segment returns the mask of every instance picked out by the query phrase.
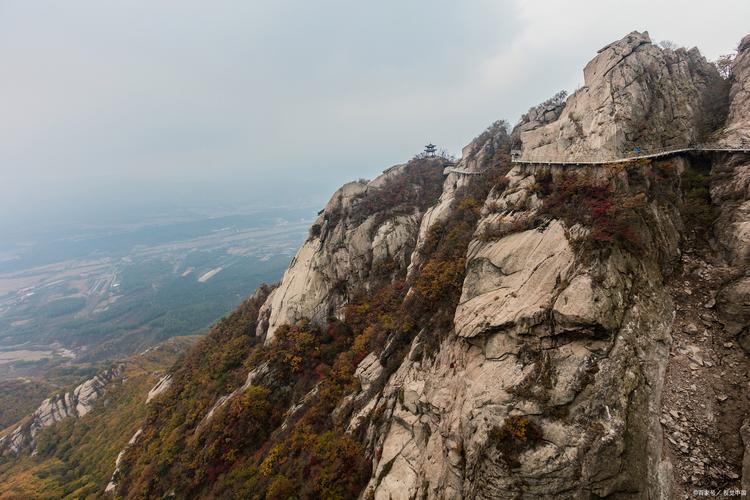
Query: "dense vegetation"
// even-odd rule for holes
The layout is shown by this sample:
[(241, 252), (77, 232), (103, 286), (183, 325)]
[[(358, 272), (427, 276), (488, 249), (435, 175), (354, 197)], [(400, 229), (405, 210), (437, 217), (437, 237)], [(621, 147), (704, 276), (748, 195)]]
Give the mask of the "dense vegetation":
[(1, 430), (17, 422), (25, 416), (33, 412), (41, 401), (47, 397), (53, 390), (52, 386), (40, 380), (32, 380), (14, 379), (16, 380), (0, 381), (0, 430)]
[(694, 161), (689, 164), (681, 176), (682, 199), (680, 206), (683, 219), (688, 226), (692, 237), (697, 241), (706, 242), (705, 235), (710, 233), (717, 214), (716, 209), (712, 203), (710, 191), (710, 166), (704, 165), (699, 161)]
[(669, 159), (660, 161), (638, 160), (629, 163), (577, 169), (540, 167), (534, 172), (534, 183), (530, 190), (542, 201), (537, 210), (524, 217), (502, 217), (484, 226), (478, 237), (486, 241), (498, 239), (515, 232), (544, 227), (553, 219), (564, 221), (567, 228), (579, 227), (583, 231), (576, 231), (572, 241), (579, 248), (579, 254), (591, 259), (607, 255), (615, 248), (640, 256), (647, 253), (655, 255), (660, 259), (664, 249), (647, 242), (660, 241), (654, 232), (658, 226), (652, 205), (660, 205), (673, 212), (679, 211), (691, 237), (709, 231), (716, 216), (709, 190), (709, 176), (701, 158), (691, 158), (683, 163)]
[(587, 251), (608, 250), (613, 244), (637, 254), (643, 252), (643, 245), (639, 231), (639, 221), (638, 210), (646, 206), (646, 195), (634, 195), (628, 191), (623, 192), (609, 179), (597, 179), (587, 175), (575, 172), (564, 172), (556, 179), (549, 173), (537, 177), (537, 191), (542, 196), (543, 202), (539, 215), (564, 221), (569, 228), (577, 224), (589, 229), (589, 235), (584, 241)]
[(44, 317), (49, 318), (54, 318), (65, 315), (72, 314), (84, 308), (86, 304), (85, 298), (81, 297), (67, 297), (69, 298), (64, 298), (53, 301), (40, 308), (41, 309), (37, 312)]
[(108, 482), (114, 466), (116, 456), (135, 432), (145, 414), (145, 398), (161, 371), (175, 362), (178, 356), (194, 340), (189, 338), (176, 338), (145, 353), (131, 358), (125, 362), (124, 382), (111, 387), (105, 401), (81, 419), (69, 418), (39, 432), (37, 436), (37, 455), (24, 454), (16, 460), (0, 459), (0, 498), (38, 498), (42, 499), (75, 498), (93, 498), (99, 496)]
[(31, 378), (22, 378), (0, 381), (0, 431), (32, 413), (44, 399), (67, 388), (74, 387), (94, 376), (105, 369), (105, 363), (94, 363), (92, 364), (78, 364), (53, 368), (42, 376)]

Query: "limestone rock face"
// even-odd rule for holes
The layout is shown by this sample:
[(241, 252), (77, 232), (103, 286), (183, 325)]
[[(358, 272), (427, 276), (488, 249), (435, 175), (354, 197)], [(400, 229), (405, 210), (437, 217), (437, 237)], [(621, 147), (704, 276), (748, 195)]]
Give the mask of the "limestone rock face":
[[(382, 175), (370, 182), (360, 181), (347, 184), (336, 192), (313, 225), (314, 230), (296, 255), (278, 287), (267, 300), (261, 311), (261, 316), (267, 315), (268, 319), (259, 325), (258, 335), (266, 334), (266, 342), (272, 341), (276, 329), (283, 324), (292, 324), (304, 317), (318, 323), (338, 313), (349, 292), (368, 285), (368, 278), (391, 265), (403, 269), (409, 265), (425, 209), (435, 201), (420, 207), (421, 196), (429, 196), (425, 191), (435, 191), (435, 196), (439, 195), (444, 159), (420, 159), (420, 175), (415, 175), (413, 164), (399, 165), (386, 170)], [(404, 196), (387, 206), (371, 201), (382, 192), (391, 192), (402, 188)], [(431, 169), (429, 176), (423, 174)]]
[(115, 381), (122, 374), (122, 366), (118, 366), (101, 373), (79, 385), (74, 390), (47, 399), (43, 401), (27, 422), (23, 423), (0, 439), (0, 455), (17, 454), (24, 449), (33, 447), (36, 434), (43, 428), (50, 426), (59, 421), (69, 417), (80, 418), (87, 414), (93, 407), (95, 402), (106, 392), (107, 386)]
[(747, 155), (731, 154), (712, 166), (711, 198), (719, 210), (719, 216), (716, 226), (716, 234), (726, 253), (727, 260), (741, 264), (750, 264), (750, 160)]
[(726, 285), (720, 292), (717, 298), (718, 305), (722, 313), (722, 322), (729, 333), (738, 336), (738, 340), (741, 346), (750, 354), (750, 276), (745, 276), (737, 280)]
[[(552, 160), (594, 158), (610, 159), (622, 156), (637, 146), (647, 151), (670, 146), (683, 146), (701, 140), (700, 133), (705, 108), (715, 86), (722, 82), (717, 70), (701, 56), (697, 49), (662, 49), (651, 43), (648, 33), (633, 32), (622, 39), (601, 49), (598, 55), (584, 68), (584, 86), (569, 97), (558, 118), (550, 122), (525, 119), (519, 125), (524, 159)], [(555, 111), (543, 116), (553, 118)]]
[[(403, 387), (403, 403), (395, 402), (382, 445), (382, 458), (377, 464), (368, 490), (377, 498), (412, 498), (424, 495), (430, 498), (522, 498), (558, 497), (579, 498), (583, 491), (592, 489), (601, 496), (636, 487), (629, 480), (645, 470), (647, 438), (652, 431), (653, 415), (649, 414), (649, 396), (645, 392), (646, 379), (656, 382), (659, 373), (640, 373), (634, 351), (641, 348), (632, 337), (607, 353), (614, 344), (598, 344), (590, 340), (578, 341), (552, 349), (550, 355), (534, 361), (515, 356), (494, 360), (486, 358), (480, 347), (453, 339), (443, 345), (433, 365), (421, 368), (404, 364), (392, 381)], [(489, 442), (489, 433), (516, 414), (538, 422), (545, 442), (517, 457), (520, 466), (510, 469)], [(520, 389), (542, 380), (550, 364), (558, 384), (525, 392)], [(642, 438), (637, 456), (631, 448), (624, 457), (626, 433), (634, 432)], [(546, 417), (551, 408), (563, 408), (570, 403), (575, 417)], [(647, 363), (654, 365), (667, 355), (661, 348)], [(663, 336), (668, 324), (638, 325), (643, 328), (655, 327)], [(656, 456), (657, 450), (649, 450), (649, 456)], [(593, 376), (588, 385), (583, 381)], [(643, 313), (663, 312), (650, 310)]]
[(550, 102), (548, 103), (543, 103), (530, 109), (526, 114), (522, 115), (519, 125), (516, 132), (523, 132), (541, 127), (557, 120), (565, 107), (565, 103)]
[[(750, 287), (750, 204), (750, 156), (742, 154), (727, 154), (714, 163), (711, 170), (711, 198), (718, 211), (718, 218), (714, 226), (714, 232), (724, 252), (724, 256), (729, 265), (737, 270), (737, 278), (726, 284), (719, 293), (717, 298), (722, 320), (727, 330), (736, 336), (741, 346), (750, 354)], [(729, 114), (721, 142), (730, 147), (741, 147), (750, 148), (750, 34), (741, 41), (732, 69)]]

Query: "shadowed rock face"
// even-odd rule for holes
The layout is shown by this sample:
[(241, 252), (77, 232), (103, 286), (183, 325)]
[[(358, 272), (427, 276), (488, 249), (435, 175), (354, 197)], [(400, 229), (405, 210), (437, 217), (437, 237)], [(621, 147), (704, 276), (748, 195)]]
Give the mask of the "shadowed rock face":
[(696, 49), (662, 49), (652, 44), (647, 33), (633, 32), (624, 38), (601, 49), (598, 55), (584, 67), (584, 86), (569, 97), (558, 117), (550, 122), (544, 120), (533, 123), (527, 119), (518, 124), (524, 159), (616, 158), (637, 146), (646, 151), (669, 146), (683, 146), (701, 140), (702, 121), (706, 116), (705, 109), (715, 89), (723, 83), (717, 71)]
[[(747, 155), (730, 154), (712, 166), (711, 197), (719, 208), (719, 216), (715, 226), (715, 232), (725, 254), (725, 258), (735, 267), (742, 270), (735, 279), (720, 290), (717, 298), (722, 315), (722, 320), (727, 330), (737, 335), (741, 346), (750, 353), (750, 251), (750, 160)], [(750, 34), (739, 43), (737, 56), (732, 67), (729, 114), (722, 138), (722, 142), (731, 147), (750, 147)]]

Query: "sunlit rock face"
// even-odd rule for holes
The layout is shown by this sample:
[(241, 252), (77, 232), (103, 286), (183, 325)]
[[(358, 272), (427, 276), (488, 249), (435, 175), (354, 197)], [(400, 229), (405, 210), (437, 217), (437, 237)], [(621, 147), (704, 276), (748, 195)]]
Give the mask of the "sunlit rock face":
[[(424, 338), (417, 337), (408, 356), (383, 389), (364, 406), (363, 412), (386, 415), (385, 423), (370, 424), (365, 433), (375, 452), (373, 475), (363, 495), (378, 499), (411, 498), (575, 498), (617, 495), (630, 498), (670, 498), (675, 488), (674, 464), (665, 452), (660, 418), (665, 374), (669, 364), (675, 306), (656, 252), (638, 257), (618, 251), (592, 264), (576, 243), (586, 230), (553, 219), (532, 230), (524, 230), (524, 221), (535, 218), (542, 203), (535, 187), (544, 168), (517, 166), (508, 175), (510, 182), (503, 191), (490, 193), (466, 257), (467, 267), (461, 299), (455, 313), (453, 329), (433, 357), (422, 356)], [(601, 50), (584, 70), (586, 85), (564, 103), (533, 108), (515, 129), (514, 136), (522, 141), (524, 158), (563, 158), (606, 155), (612, 159), (637, 146), (647, 150), (690, 145), (706, 139), (716, 142), (722, 131), (705, 138), (707, 114), (724, 85), (714, 67), (694, 49), (674, 51), (653, 46), (646, 33), (633, 33)], [(747, 269), (748, 182), (745, 156), (713, 157), (711, 193), (720, 216), (714, 229), (734, 269)], [(655, 202), (651, 205), (652, 227), (642, 235), (669, 262), (679, 261), (682, 222), (677, 212)], [(717, 300), (734, 335), (748, 346), (747, 277), (729, 283)], [(742, 107), (747, 103), (744, 85), (745, 41), (735, 64), (727, 131), (741, 137), (748, 129)], [(495, 240), (482, 237), (485, 227), (499, 222), (521, 228)], [(503, 435), (528, 432), (538, 442), (510, 450)], [(360, 411), (350, 425), (350, 432), (361, 432), (366, 420)], [(579, 175), (595, 177), (603, 172), (595, 168), (578, 171)], [(456, 193), (447, 183), (443, 201)], [(673, 168), (686, 169), (687, 163), (678, 159)]]

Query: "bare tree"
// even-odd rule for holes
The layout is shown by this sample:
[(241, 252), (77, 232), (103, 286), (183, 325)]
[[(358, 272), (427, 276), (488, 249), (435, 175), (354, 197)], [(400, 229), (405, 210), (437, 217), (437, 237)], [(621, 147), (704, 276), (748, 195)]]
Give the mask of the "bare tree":
[(552, 106), (557, 106), (563, 104), (567, 98), (568, 94), (566, 90), (561, 90), (555, 94), (550, 98), (543, 102), (541, 106), (543, 107)]
[(732, 67), (734, 60), (736, 56), (736, 53), (732, 53), (719, 56), (715, 62), (713, 63), (716, 67), (721, 76), (726, 79), (730, 77), (732, 73)]
[(448, 152), (448, 150), (444, 148), (442, 148), (437, 152), (437, 156), (446, 160), (450, 162), (455, 163), (456, 161), (456, 157)]
[(677, 50), (680, 47), (676, 43), (670, 40), (664, 40), (658, 43), (661, 48), (666, 49), (673, 51)]

